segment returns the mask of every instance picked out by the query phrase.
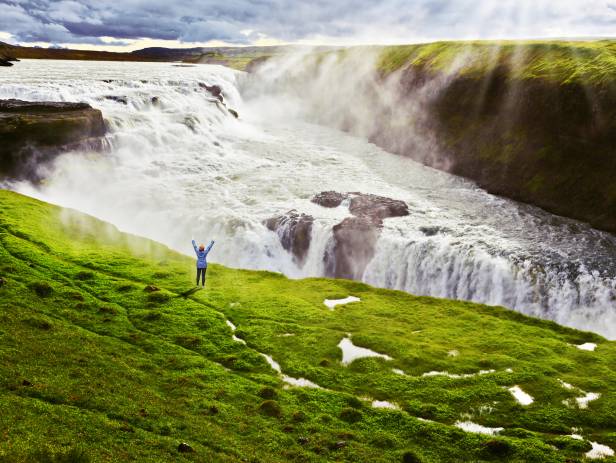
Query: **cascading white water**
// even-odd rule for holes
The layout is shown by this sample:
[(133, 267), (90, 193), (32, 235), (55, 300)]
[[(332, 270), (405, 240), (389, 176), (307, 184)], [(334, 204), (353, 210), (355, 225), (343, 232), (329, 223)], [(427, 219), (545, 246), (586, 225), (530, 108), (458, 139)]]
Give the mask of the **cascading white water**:
[[(62, 155), (49, 170), (44, 184), (35, 186), (24, 181), (10, 186), (18, 191), (95, 215), (129, 232), (152, 238), (190, 255), (190, 240), (217, 240), (211, 259), (230, 266), (279, 271), (292, 277), (319, 276), (324, 272), (323, 257), (329, 245), (332, 227), (350, 214), (345, 206), (329, 210), (309, 202), (314, 194), (327, 190), (372, 193), (408, 202), (411, 215), (387, 221), (363, 280), (374, 285), (406, 290), (413, 293), (463, 299), (507, 306), (523, 312), (616, 338), (616, 239), (575, 222), (556, 217), (536, 209), (487, 194), (469, 182), (388, 153), (363, 140), (332, 129), (303, 122), (294, 116), (291, 103), (277, 101), (275, 94), (243, 101), (238, 91), (238, 73), (218, 66), (177, 67), (167, 63), (106, 63), (43, 61), (25, 61), (0, 75), (0, 98), (64, 101), (85, 101), (102, 110), (109, 125), (110, 151), (102, 154), (75, 152)], [(303, 268), (298, 267), (277, 236), (262, 224), (265, 219), (283, 214), (292, 209), (315, 217), (310, 249)], [(241, 113), (237, 121), (198, 83), (221, 85), (227, 105)], [(126, 105), (108, 97), (125, 97)]]

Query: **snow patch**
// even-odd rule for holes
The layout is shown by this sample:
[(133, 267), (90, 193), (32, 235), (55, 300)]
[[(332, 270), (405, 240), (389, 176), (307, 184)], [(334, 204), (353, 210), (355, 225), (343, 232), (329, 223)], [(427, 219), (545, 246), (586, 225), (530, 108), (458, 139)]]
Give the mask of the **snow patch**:
[(447, 372), (433, 371), (428, 372), (421, 375), (424, 377), (447, 376), (446, 377), (457, 379), (464, 378), (468, 378), (480, 375), (490, 374), (496, 372), (496, 370), (481, 370), (477, 373), (467, 374), (451, 374)]
[(576, 347), (581, 350), (588, 351), (595, 351), (596, 347), (597, 349), (597, 344), (593, 343), (583, 343), (585, 344), (577, 345)]
[(455, 357), (459, 356), (459, 351), (454, 349), (455, 350), (450, 350), (447, 355), (450, 357)]
[(605, 445), (600, 444), (596, 442), (590, 442), (592, 446), (591, 450), (585, 454), (587, 458), (594, 459), (601, 459), (607, 457), (613, 456), (615, 452), (611, 448)]
[(334, 310), (337, 305), (345, 305), (350, 303), (359, 302), (361, 301), (361, 299), (353, 296), (346, 297), (348, 298), (337, 300), (330, 300), (326, 299), (325, 298), (324, 303), (330, 310)]
[(343, 338), (338, 345), (338, 346), (342, 351), (343, 356), (342, 360), (342, 364), (346, 366), (350, 365), (354, 361), (361, 358), (372, 357), (382, 358), (386, 360), (393, 360), (392, 358), (384, 354), (381, 354), (366, 348), (355, 346), (349, 338)]
[(520, 387), (516, 385), (508, 389), (509, 391), (517, 401), (517, 402), (523, 406), (527, 406), (533, 403), (534, 401), (533, 397), (523, 391)]
[(247, 344), (245, 340), (242, 339), (237, 337), (238, 336), (233, 335), (232, 337), (233, 341), (240, 343), (244, 345), (246, 345)]
[(582, 397), (579, 397), (575, 399), (580, 409), (587, 409), (588, 407), (589, 402), (599, 399), (602, 395), (599, 393), (595, 393), (589, 392), (591, 393), (586, 393), (586, 395)]
[(281, 368), (279, 364), (270, 356), (262, 353), (260, 353), (266, 360), (271, 367), (273, 369), (279, 373), (281, 373)]
[(322, 389), (320, 386), (304, 378), (293, 378), (283, 374), (282, 380), (286, 383), (291, 386), (296, 387), (301, 387), (318, 389)]
[(494, 428), (485, 427), (470, 421), (466, 421), (462, 422), (459, 421), (455, 423), (455, 426), (467, 432), (488, 435), (495, 435), (499, 433), (505, 429), (501, 427)]
[(374, 408), (387, 409), (396, 410), (400, 410), (400, 407), (397, 405), (387, 401), (381, 401), (376, 400), (372, 401), (371, 406)]
[(393, 367), (392, 372), (398, 375), (405, 376), (406, 376), (405, 372), (403, 370), (394, 368)]
[(558, 380), (562, 387), (568, 390), (572, 390), (576, 388), (575, 387), (569, 383), (565, 382), (562, 380), (558, 379)]
[(292, 333), (285, 333), (277, 336), (280, 337), (291, 337), (296, 335)]
[(226, 322), (226, 323), (230, 328), (232, 331), (236, 331), (236, 327), (231, 321), (227, 319)]

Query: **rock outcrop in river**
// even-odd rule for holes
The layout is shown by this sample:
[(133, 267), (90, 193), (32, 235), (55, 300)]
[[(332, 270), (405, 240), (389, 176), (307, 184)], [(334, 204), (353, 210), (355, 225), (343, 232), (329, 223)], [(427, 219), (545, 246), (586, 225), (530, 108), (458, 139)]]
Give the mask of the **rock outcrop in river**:
[[(405, 202), (375, 195), (357, 193), (341, 193), (333, 191), (326, 191), (313, 196), (312, 202), (326, 208), (335, 208), (346, 204), (352, 215), (333, 227), (332, 241), (324, 258), (327, 276), (331, 277), (360, 280), (367, 266), (374, 256), (375, 246), (385, 219), (409, 215), (408, 206)], [(295, 262), (301, 267), (304, 263), (309, 250), (314, 219), (312, 216), (291, 211), (284, 215), (266, 220), (265, 224), (268, 229), (277, 233), (283, 248), (292, 254)]]
[(50, 160), (61, 152), (82, 147), (99, 150), (102, 146), (102, 137), (106, 131), (105, 124), (101, 112), (84, 103), (46, 102), (29, 102), (18, 100), (0, 100), (0, 137), (3, 141), (0, 145), (0, 176), (15, 178), (35, 178), (37, 165)]
[(265, 224), (268, 229), (277, 233), (284, 249), (292, 254), (296, 264), (301, 267), (304, 263), (310, 246), (312, 230), (314, 219), (311, 215), (301, 214), (293, 210), (284, 215), (266, 220)]
[(325, 256), (326, 276), (338, 278), (361, 280), (367, 266), (374, 256), (375, 248), (384, 219), (409, 215), (408, 206), (405, 202), (375, 195), (358, 193), (348, 193), (344, 194), (330, 191), (321, 193), (315, 196), (311, 201), (324, 207), (338, 207), (348, 200), (349, 212), (354, 216), (346, 218), (333, 228), (333, 241), (329, 251)]

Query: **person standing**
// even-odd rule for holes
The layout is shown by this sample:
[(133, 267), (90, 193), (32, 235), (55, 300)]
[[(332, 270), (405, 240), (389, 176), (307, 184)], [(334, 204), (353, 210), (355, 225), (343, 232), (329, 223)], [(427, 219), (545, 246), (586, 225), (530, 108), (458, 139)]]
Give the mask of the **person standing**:
[(194, 249), (197, 256), (197, 272), (196, 285), (199, 286), (199, 280), (201, 279), (203, 288), (205, 287), (205, 283), (207, 267), (207, 256), (211, 249), (214, 244), (213, 239), (206, 248), (202, 243), (198, 248), (194, 239), (192, 243)]

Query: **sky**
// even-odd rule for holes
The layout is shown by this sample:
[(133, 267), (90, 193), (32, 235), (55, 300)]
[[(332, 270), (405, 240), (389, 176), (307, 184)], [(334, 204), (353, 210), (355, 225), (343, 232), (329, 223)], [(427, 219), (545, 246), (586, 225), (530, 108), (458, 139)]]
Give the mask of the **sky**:
[(223, 0), (0, 0), (0, 40), (14, 44), (126, 51), (152, 46), (183, 47), (193, 46), (303, 44), (346, 45), (362, 44), (409, 43), (451, 39), (465, 39), (597, 37), (612, 37), (616, 35), (616, 0)]

